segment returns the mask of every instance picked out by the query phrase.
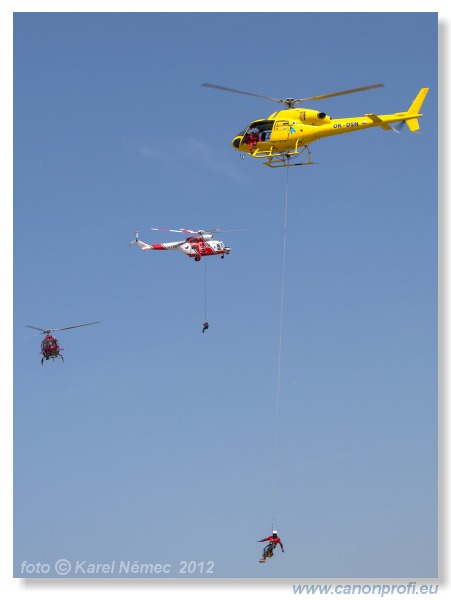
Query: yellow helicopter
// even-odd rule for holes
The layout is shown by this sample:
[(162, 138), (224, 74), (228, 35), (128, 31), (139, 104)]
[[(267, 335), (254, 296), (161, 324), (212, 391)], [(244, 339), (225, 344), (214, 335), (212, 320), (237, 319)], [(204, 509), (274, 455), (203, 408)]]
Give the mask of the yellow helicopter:
[[(381, 115), (370, 113), (357, 117), (333, 119), (325, 113), (310, 109), (294, 107), (308, 101), (314, 101), (375, 88), (384, 87), (382, 83), (306, 98), (293, 99), (295, 98), (277, 99), (203, 82), (202, 86), (266, 99), (285, 105), (285, 109), (273, 113), (266, 119), (259, 119), (254, 121), (232, 140), (233, 149), (240, 151), (241, 155), (248, 154), (256, 158), (266, 159), (265, 165), (270, 167), (301, 166), (312, 164), (309, 145), (318, 139), (362, 130), (377, 126), (387, 130), (399, 131), (391, 123), (406, 123), (411, 132), (420, 130), (418, 118), (422, 116), (419, 111), (430, 88), (422, 88), (406, 112)], [(290, 162), (290, 158), (297, 157), (306, 150), (308, 157), (307, 162)]]

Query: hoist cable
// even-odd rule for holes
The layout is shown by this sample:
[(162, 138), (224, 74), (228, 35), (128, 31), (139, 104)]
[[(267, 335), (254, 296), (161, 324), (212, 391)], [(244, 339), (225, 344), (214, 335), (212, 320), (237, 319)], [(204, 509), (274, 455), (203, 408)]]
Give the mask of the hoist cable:
[(204, 309), (205, 315), (204, 319), (206, 323), (207, 321), (207, 262), (208, 261), (204, 260)]
[(279, 336), (278, 357), (277, 378), (275, 410), (274, 443), (273, 468), (273, 483), (272, 506), (272, 530), (274, 530), (274, 526), (276, 515), (276, 501), (277, 479), (278, 455), (279, 421), (280, 392), (281, 378), (282, 341), (283, 337), (284, 311), (285, 266), (286, 258), (286, 239), (287, 225), (288, 203), (288, 175), (289, 169), (287, 165), (286, 173), (285, 208), (283, 239), (282, 268), (281, 286), (281, 290)]

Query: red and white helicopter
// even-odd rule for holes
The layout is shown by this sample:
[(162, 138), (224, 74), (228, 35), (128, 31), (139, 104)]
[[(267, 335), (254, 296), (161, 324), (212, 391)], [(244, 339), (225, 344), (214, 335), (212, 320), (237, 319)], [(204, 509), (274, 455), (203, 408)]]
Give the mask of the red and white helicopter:
[(64, 363), (64, 359), (60, 351), (65, 349), (59, 346), (59, 342), (55, 337), (51, 335), (52, 332), (65, 330), (100, 323), (98, 322), (90, 322), (92, 323), (83, 324), (56, 329), (44, 329), (33, 326), (28, 326), (26, 327), (39, 330), (45, 337), (41, 343), (41, 354), (44, 356), (41, 360), (41, 364), (43, 365), (44, 360), (54, 359), (59, 355)]
[(176, 230), (160, 228), (151, 228), (152, 230), (182, 233), (189, 234), (195, 234), (188, 236), (185, 240), (159, 244), (147, 244), (138, 239), (138, 231), (136, 231), (136, 239), (128, 244), (131, 246), (137, 244), (143, 251), (152, 250), (178, 250), (196, 261), (200, 261), (202, 257), (218, 255), (223, 259), (225, 254), (231, 253), (231, 248), (227, 246), (221, 241), (213, 239), (213, 234), (219, 231), (224, 231), (221, 229), (216, 229), (204, 231), (202, 230), (195, 231), (187, 229), (182, 229)]

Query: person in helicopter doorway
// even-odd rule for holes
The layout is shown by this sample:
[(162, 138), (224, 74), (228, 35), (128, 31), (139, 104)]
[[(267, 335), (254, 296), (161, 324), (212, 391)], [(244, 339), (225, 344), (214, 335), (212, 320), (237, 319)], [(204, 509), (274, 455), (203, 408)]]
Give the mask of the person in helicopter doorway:
[(209, 328), (209, 326), (208, 322), (204, 322), (202, 332), (202, 333), (206, 332), (204, 331)]
[(274, 549), (276, 548), (277, 544), (279, 544), (283, 553), (284, 551), (283, 545), (280, 539), (276, 530), (272, 531), (272, 535), (259, 541), (259, 542), (263, 542), (268, 541), (269, 543), (265, 546), (263, 550), (262, 557), (258, 562), (262, 563), (266, 562), (266, 557), (272, 557)]
[(256, 148), (257, 144), (260, 140), (258, 130), (254, 129), (247, 134), (246, 139), (247, 143), (249, 144), (249, 148), (252, 153)]

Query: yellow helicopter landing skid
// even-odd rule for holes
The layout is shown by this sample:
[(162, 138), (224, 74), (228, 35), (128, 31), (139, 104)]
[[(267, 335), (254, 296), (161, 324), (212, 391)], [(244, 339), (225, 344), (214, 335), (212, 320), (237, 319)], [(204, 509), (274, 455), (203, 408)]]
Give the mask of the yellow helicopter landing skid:
[[(268, 160), (262, 164), (271, 168), (277, 168), (297, 166), (304, 166), (316, 164), (311, 159), (311, 154), (308, 146), (304, 145), (300, 151), (298, 149), (299, 145), (299, 141), (296, 141), (295, 147), (292, 151), (274, 152), (274, 148), (273, 146), (268, 150), (260, 150), (256, 149), (251, 155), (256, 158), (267, 158)], [(305, 151), (306, 149), (308, 154), (308, 159), (306, 162), (290, 163), (290, 157), (298, 156)]]

